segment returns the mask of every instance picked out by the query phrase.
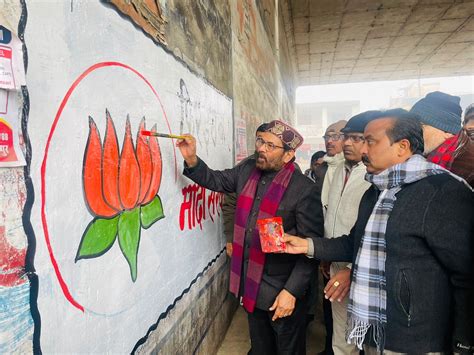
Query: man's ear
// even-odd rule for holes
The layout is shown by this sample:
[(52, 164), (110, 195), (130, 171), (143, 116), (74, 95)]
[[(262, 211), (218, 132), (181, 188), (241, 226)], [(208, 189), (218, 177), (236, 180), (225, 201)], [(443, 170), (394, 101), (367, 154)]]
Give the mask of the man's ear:
[(293, 150), (288, 150), (284, 152), (283, 160), (285, 164), (291, 161), (295, 156), (295, 151)]
[(411, 154), (411, 146), (410, 142), (406, 139), (403, 139), (398, 142), (398, 152), (397, 152), (399, 156), (403, 156), (407, 154)]

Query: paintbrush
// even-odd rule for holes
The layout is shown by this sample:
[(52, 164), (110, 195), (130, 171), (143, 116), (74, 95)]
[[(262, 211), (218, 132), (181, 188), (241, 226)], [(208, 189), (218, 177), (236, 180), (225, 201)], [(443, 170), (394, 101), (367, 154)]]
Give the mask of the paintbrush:
[(185, 139), (186, 137), (187, 136), (170, 134), (154, 132), (146, 130), (142, 130), (141, 133), (142, 135), (146, 136), (159, 137), (166, 138), (181, 139)]

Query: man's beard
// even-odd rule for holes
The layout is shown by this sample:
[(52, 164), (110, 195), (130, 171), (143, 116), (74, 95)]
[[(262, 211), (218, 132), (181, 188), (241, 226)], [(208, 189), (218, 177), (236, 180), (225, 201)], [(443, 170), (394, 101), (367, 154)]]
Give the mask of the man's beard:
[[(267, 158), (261, 155), (257, 152), (255, 152), (256, 166), (256, 168), (265, 172), (277, 171), (280, 170), (283, 165), (284, 164), (276, 164), (275, 162), (271, 161), (269, 162)], [(260, 164), (259, 159), (261, 159), (261, 163)]]
[[(256, 167), (262, 170), (265, 165), (266, 161), (266, 159), (267, 158), (261, 157), (257, 152), (255, 156), (256, 160)], [(262, 161), (263, 159), (263, 163), (262, 163), (258, 161)]]

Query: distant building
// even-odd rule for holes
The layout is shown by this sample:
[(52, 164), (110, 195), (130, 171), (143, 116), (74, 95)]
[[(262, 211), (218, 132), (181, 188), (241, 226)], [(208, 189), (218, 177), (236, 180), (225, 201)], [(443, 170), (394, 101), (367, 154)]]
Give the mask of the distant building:
[(390, 107), (393, 108), (398, 107), (410, 110), (413, 105), (419, 100), (424, 97), (430, 92), (439, 91), (446, 92), (452, 95), (459, 96), (461, 99), (460, 106), (464, 109), (470, 104), (474, 102), (474, 95), (472, 92), (466, 93), (454, 93), (448, 92), (442, 89), (440, 82), (435, 82), (420, 84), (415, 82), (405, 87), (400, 89), (397, 97), (390, 97)]
[(424, 97), (429, 93), (435, 91), (440, 91), (440, 83), (434, 83), (420, 84), (415, 82), (405, 87), (399, 89), (397, 97), (390, 97), (390, 108), (402, 108), (408, 110), (413, 106), (415, 102)]
[(303, 171), (309, 167), (311, 155), (317, 151), (325, 149), (324, 141), (322, 137), (328, 125), (343, 119), (346, 120), (360, 111), (360, 101), (342, 101), (340, 102), (331, 102), (301, 103), (296, 105), (296, 126), (298, 130), (304, 137), (304, 144), (298, 150), (296, 156), (297, 161), (300, 165)]

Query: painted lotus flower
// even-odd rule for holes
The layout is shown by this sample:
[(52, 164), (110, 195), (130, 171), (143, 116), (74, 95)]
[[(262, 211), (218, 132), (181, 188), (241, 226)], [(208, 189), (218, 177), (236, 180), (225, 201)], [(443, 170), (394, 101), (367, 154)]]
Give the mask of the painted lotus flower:
[[(119, 146), (114, 123), (108, 111), (106, 111), (106, 131), (104, 141), (102, 145), (99, 132), (93, 119), (89, 116), (89, 135), (85, 150), (83, 165), (83, 187), (86, 204), (90, 212), (94, 217), (84, 232), (76, 256), (76, 262), (81, 259), (95, 258), (101, 256), (109, 250), (117, 238), (121, 250), (130, 267), (131, 277), (134, 282), (137, 277), (137, 258), (141, 232), (141, 228), (148, 228), (164, 217), (162, 203), (158, 194), (162, 176), (162, 161), (160, 148), (157, 137), (149, 137), (139, 134), (145, 127), (145, 121), (143, 117), (138, 130), (135, 148), (133, 142), (129, 118), (127, 116), (124, 138), (120, 154)], [(152, 131), (156, 131), (156, 127), (152, 127)]]

